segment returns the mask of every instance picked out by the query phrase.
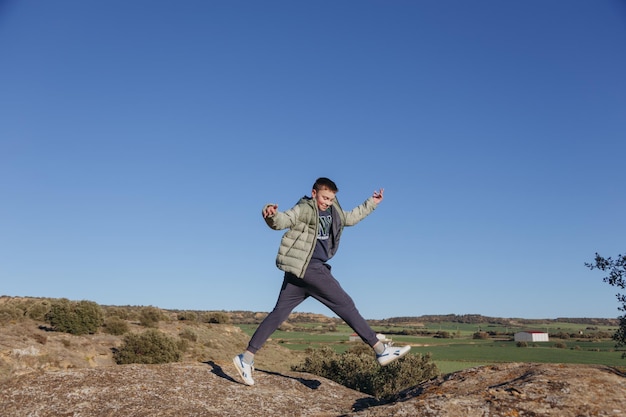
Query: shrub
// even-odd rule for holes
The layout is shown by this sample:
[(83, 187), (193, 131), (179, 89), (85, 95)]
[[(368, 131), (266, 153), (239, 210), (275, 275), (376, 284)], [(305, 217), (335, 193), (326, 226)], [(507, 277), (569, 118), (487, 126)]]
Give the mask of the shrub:
[(113, 335), (122, 335), (129, 332), (129, 326), (127, 322), (116, 316), (106, 318), (104, 324), (103, 329), (105, 333)]
[(34, 303), (27, 308), (26, 314), (30, 319), (42, 322), (47, 320), (45, 318), (50, 309), (51, 306), (49, 301), (39, 301)]
[(475, 332), (473, 335), (473, 339), (487, 339), (489, 338), (489, 334), (487, 332), (479, 331), (480, 332)]
[(23, 311), (15, 306), (9, 304), (9, 305), (0, 306), (0, 323), (7, 323), (18, 320), (23, 317)]
[(185, 321), (197, 321), (198, 317), (196, 313), (194, 312), (186, 311), (182, 311), (184, 312), (179, 312), (177, 316), (178, 320)]
[(192, 342), (196, 342), (198, 338), (197, 334), (191, 329), (187, 328), (184, 328), (179, 334), (180, 339), (184, 339)]
[(367, 355), (371, 355), (371, 351), (372, 349), (370, 346), (363, 342), (359, 342), (357, 343), (356, 343), (346, 351), (346, 353), (350, 353), (358, 355), (363, 354)]
[(372, 395), (377, 398), (386, 400), (390, 399), (401, 390), (414, 386), (439, 374), (436, 365), (430, 361), (430, 356), (417, 354), (409, 355), (386, 366), (382, 367), (374, 360), (371, 351), (367, 354), (358, 354), (347, 352), (343, 354), (338, 354), (328, 347), (324, 347), (318, 350), (309, 351), (309, 355), (302, 364), (291, 367), (295, 371), (311, 373), (332, 380), (349, 388)]
[(154, 328), (158, 327), (158, 324), (164, 317), (160, 309), (150, 306), (148, 307), (143, 307), (140, 313), (139, 322), (142, 326)]
[(130, 321), (139, 319), (137, 312), (133, 308), (129, 307), (111, 306), (107, 306), (105, 309), (106, 316), (109, 317), (117, 316), (119, 318), (123, 320)]
[(140, 334), (127, 334), (124, 338), (122, 346), (114, 353), (114, 359), (117, 364), (129, 364), (133, 363), (144, 364), (155, 364), (175, 362), (179, 361), (182, 357), (182, 353), (179, 345), (176, 340), (155, 329), (150, 329)]
[(76, 335), (89, 334), (94, 334), (103, 323), (103, 315), (100, 307), (96, 302), (86, 301), (72, 302), (66, 299), (61, 299), (52, 303), (48, 312), (45, 316), (45, 319), (52, 327), (56, 331), (64, 332)]
[(517, 347), (528, 347), (528, 343), (524, 341), (518, 341), (516, 344)]
[(223, 312), (209, 312), (204, 315), (203, 320), (204, 322), (209, 323), (222, 324), (226, 324), (230, 322), (230, 318), (227, 313)]
[(190, 342), (191, 343), (188, 339), (179, 338), (176, 343), (178, 348), (181, 353), (181, 354), (187, 352), (190, 346)]
[(566, 349), (567, 347), (566, 343), (558, 342), (554, 344), (554, 347), (560, 349)]

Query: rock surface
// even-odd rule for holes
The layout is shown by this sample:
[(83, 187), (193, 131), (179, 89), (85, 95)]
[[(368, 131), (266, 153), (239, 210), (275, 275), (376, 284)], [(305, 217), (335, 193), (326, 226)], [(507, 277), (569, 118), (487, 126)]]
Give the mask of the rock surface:
[(405, 391), (393, 403), (379, 404), (375, 399), (322, 378), (307, 374), (286, 372), (280, 373), (258, 370), (255, 374), (256, 386), (249, 387), (241, 384), (232, 364), (210, 362), (196, 364), (184, 363), (161, 365), (131, 365), (35, 372), (13, 377), (3, 381), (0, 391), (1, 414), (6, 417), (43, 416), (248, 416), (356, 417), (425, 416), (483, 417), (490, 416), (626, 416), (626, 377), (615, 369), (599, 366), (540, 364), (505, 364), (469, 369), (435, 379)]

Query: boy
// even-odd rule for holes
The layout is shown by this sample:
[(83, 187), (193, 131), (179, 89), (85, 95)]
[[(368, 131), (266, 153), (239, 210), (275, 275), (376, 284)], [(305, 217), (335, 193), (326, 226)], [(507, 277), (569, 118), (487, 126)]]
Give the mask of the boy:
[(254, 356), (274, 331), (286, 320), (293, 309), (310, 296), (316, 299), (329, 308), (343, 320), (367, 343), (374, 349), (378, 362), (383, 366), (407, 354), (411, 346), (399, 348), (383, 344), (358, 311), (353, 301), (331, 274), (331, 266), (326, 263), (336, 253), (344, 226), (353, 226), (372, 212), (383, 199), (384, 188), (377, 191), (362, 204), (350, 211), (344, 212), (335, 197), (338, 189), (335, 183), (329, 179), (324, 177), (316, 179), (310, 197), (304, 196), (293, 208), (280, 213), (276, 204), (268, 204), (263, 209), (262, 214), (269, 227), (275, 230), (289, 229), (282, 237), (276, 261), (277, 267), (285, 272), (284, 278), (277, 302), (272, 312), (263, 320), (250, 340), (246, 351), (233, 358), (233, 362), (244, 383), (248, 385), (254, 385), (252, 374)]

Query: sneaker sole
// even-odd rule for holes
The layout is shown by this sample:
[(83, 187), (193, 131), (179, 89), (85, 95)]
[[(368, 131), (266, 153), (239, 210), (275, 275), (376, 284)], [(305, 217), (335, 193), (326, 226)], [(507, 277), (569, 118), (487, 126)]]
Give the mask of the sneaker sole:
[(250, 386), (254, 385), (254, 381), (251, 382), (251, 383), (247, 381), (244, 377), (243, 373), (240, 368), (238, 364), (238, 360), (239, 358), (237, 356), (233, 358), (233, 363), (235, 367), (235, 368), (240, 376), (240, 377), (244, 384)]
[(400, 351), (398, 355), (392, 355), (386, 358), (382, 361), (378, 361), (381, 366), (385, 366), (394, 361), (404, 356), (410, 351), (411, 347), (409, 346), (404, 346)]

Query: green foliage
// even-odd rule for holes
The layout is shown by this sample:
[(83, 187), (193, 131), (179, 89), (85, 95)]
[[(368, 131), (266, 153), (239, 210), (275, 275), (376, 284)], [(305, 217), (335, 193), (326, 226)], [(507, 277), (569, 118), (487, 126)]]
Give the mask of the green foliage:
[(45, 315), (45, 319), (52, 327), (55, 331), (64, 332), (76, 335), (91, 334), (96, 333), (98, 329), (103, 323), (103, 314), (101, 308), (96, 302), (82, 300), (84, 301), (74, 302), (63, 298), (52, 303), (49, 311)]
[(131, 333), (124, 336), (123, 344), (113, 355), (117, 364), (129, 364), (133, 363), (144, 364), (157, 364), (174, 362), (178, 362), (182, 356), (181, 346), (175, 339), (170, 337), (156, 329), (149, 329), (140, 334)]
[(480, 332), (475, 332), (473, 335), (473, 339), (487, 339), (489, 338), (489, 334), (487, 332), (479, 331)]
[(105, 333), (113, 335), (122, 335), (129, 332), (129, 326), (127, 322), (116, 316), (106, 318), (104, 324), (103, 329)]
[[(594, 263), (584, 263), (591, 270), (597, 269), (610, 274), (604, 277), (603, 281), (608, 283), (609, 285), (617, 287), (621, 289), (626, 289), (626, 255), (619, 255), (614, 261), (611, 257), (605, 258), (596, 253)], [(613, 338), (617, 343), (616, 347), (626, 346), (626, 314), (619, 317), (620, 323), (619, 328), (613, 336)], [(616, 296), (620, 305), (617, 309), (626, 313), (626, 294), (617, 293)], [(622, 354), (622, 358), (626, 358), (626, 352)]]
[(370, 349), (369, 354), (347, 352), (343, 354), (338, 354), (328, 347), (324, 347), (318, 350), (308, 351), (309, 355), (304, 362), (291, 368), (295, 371), (311, 373), (334, 381), (345, 386), (371, 395), (380, 399), (390, 399), (400, 391), (420, 383), (438, 375), (438, 371), (436, 365), (430, 361), (430, 355), (409, 355), (382, 368), (374, 359)]
[(528, 347), (528, 343), (524, 341), (518, 341), (516, 344), (517, 347)]
[(139, 320), (140, 324), (145, 327), (157, 328), (159, 321), (163, 320), (164, 318), (163, 314), (160, 309), (155, 307), (149, 306), (141, 309)]

